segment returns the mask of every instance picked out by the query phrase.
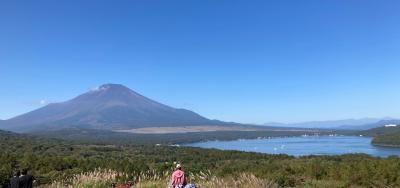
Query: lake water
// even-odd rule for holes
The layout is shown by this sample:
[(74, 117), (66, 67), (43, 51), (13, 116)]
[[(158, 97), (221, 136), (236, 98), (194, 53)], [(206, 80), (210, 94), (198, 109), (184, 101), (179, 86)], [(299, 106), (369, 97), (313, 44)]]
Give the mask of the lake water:
[(312, 155), (336, 155), (354, 153), (365, 153), (373, 156), (386, 157), (392, 155), (400, 156), (400, 148), (394, 148), (378, 147), (371, 145), (372, 138), (367, 137), (349, 136), (305, 136), (303, 137), (293, 137), (281, 138), (259, 139), (226, 141), (210, 141), (190, 144), (187, 146), (206, 148), (212, 148), (226, 150), (234, 150), (265, 153), (274, 154), (286, 154), (295, 156)]

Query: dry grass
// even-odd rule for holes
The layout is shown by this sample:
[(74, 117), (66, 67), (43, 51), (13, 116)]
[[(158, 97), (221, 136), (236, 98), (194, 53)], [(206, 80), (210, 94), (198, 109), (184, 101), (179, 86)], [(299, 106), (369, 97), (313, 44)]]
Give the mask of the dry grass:
[(215, 187), (222, 188), (275, 188), (279, 187), (276, 184), (269, 180), (263, 179), (261, 179), (251, 174), (242, 174), (237, 178), (220, 178), (212, 177), (211, 180), (203, 181), (202, 181), (198, 183), (199, 187), (204, 188), (217, 188)]
[[(112, 183), (119, 182), (121, 185), (121, 179), (129, 180), (130, 175), (111, 170), (105, 170), (99, 169), (94, 171), (75, 175), (74, 177), (61, 181), (56, 181), (49, 185), (41, 186), (41, 188), (110, 188)], [(212, 176), (208, 173), (201, 173), (190, 177), (188, 181), (195, 184), (200, 188), (253, 188), (276, 188), (277, 186), (271, 181), (259, 178), (251, 174), (243, 174), (236, 178), (219, 178)], [(152, 171), (146, 171), (148, 172), (139, 173), (139, 175), (134, 177), (129, 181), (136, 182), (134, 188), (164, 188), (168, 187), (170, 173), (166, 173), (163, 175), (158, 175)]]

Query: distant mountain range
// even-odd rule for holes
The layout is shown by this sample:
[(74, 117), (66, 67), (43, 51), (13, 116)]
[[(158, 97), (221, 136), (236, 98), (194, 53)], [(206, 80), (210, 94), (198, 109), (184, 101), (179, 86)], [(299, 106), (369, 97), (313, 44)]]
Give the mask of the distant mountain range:
[(391, 118), (365, 118), (361, 119), (347, 119), (343, 120), (323, 121), (315, 121), (296, 123), (287, 123), (289, 124), (281, 123), (277, 123), (273, 122), (264, 124), (264, 125), (269, 126), (289, 127), (310, 128), (336, 129), (345, 130), (365, 130), (382, 126), (389, 124), (400, 124), (400, 120)]
[(16, 132), (28, 132), (42, 130), (70, 128), (101, 129), (111, 130), (114, 129), (126, 129), (146, 127), (184, 126), (201, 125), (222, 125), (226, 123), (220, 121), (207, 119), (194, 112), (184, 109), (178, 109), (157, 102), (145, 97), (122, 85), (116, 84), (105, 84), (96, 89), (80, 95), (73, 99), (65, 102), (49, 104), (41, 108), (13, 118), (0, 121), (0, 129), (8, 130)]
[(361, 135), (374, 137), (375, 136), (390, 134), (395, 133), (399, 133), (400, 131), (400, 124), (391, 124), (397, 126), (381, 126), (374, 128), (357, 132), (357, 134)]

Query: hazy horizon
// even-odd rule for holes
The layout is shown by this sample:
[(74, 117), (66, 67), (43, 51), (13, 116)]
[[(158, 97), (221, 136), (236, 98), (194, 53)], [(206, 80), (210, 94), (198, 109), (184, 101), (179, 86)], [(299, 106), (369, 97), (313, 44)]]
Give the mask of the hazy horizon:
[(285, 123), (366, 118), (400, 117), (400, 89), (398, 85), (400, 79), (397, 75), (400, 70), (400, 27), (398, 23), (400, 2), (396, 1), (305, 1), (255, 1), (250, 3), (243, 1), (204, 1), (200, 2), (186, 1), (121, 1), (117, 3), (108, 1), (83, 2), (64, 1), (60, 2), (46, 1), (28, 2), (4, 1), (0, 2), (0, 78), (0, 119), (7, 119), (41, 107), (49, 103), (66, 101), (103, 83), (120, 83), (152, 99), (173, 107), (189, 109), (208, 118), (234, 122), (262, 124), (270, 122), (281, 122)]

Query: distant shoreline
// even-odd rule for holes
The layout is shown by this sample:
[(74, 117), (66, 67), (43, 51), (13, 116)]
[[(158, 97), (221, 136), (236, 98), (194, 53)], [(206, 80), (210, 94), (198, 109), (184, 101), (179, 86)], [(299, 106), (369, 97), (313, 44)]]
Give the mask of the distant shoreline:
[(282, 129), (276, 128), (272, 129), (270, 128), (256, 127), (234, 126), (222, 126), (206, 125), (202, 125), (200, 126), (188, 126), (166, 127), (147, 127), (130, 129), (118, 130), (112, 130), (115, 132), (127, 133), (142, 134), (159, 134), (192, 133), (212, 132), (227, 131), (240, 131), (244, 132), (261, 131), (266, 131), (277, 132), (281, 131), (300, 132), (307, 132), (312, 133), (319, 132), (312, 129), (308, 130), (304, 129), (288, 129), (280, 128)]
[(374, 146), (380, 147), (395, 148), (400, 148), (400, 145), (385, 144), (373, 143), (374, 142), (370, 143)]

